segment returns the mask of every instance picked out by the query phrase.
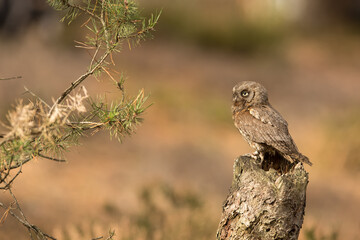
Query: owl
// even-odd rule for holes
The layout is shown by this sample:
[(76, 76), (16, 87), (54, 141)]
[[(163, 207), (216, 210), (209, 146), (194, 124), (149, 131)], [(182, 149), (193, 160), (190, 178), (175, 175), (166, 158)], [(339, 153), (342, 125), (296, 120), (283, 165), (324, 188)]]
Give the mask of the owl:
[(308, 158), (300, 153), (297, 147), (289, 133), (287, 123), (279, 113), (269, 103), (267, 90), (259, 83), (248, 81), (237, 84), (233, 89), (233, 99), (232, 112), (234, 123), (242, 135), (252, 148), (256, 150), (252, 156), (259, 158), (263, 162), (265, 156), (279, 154), (284, 158), (292, 163), (295, 162), (303, 162), (312, 165)]

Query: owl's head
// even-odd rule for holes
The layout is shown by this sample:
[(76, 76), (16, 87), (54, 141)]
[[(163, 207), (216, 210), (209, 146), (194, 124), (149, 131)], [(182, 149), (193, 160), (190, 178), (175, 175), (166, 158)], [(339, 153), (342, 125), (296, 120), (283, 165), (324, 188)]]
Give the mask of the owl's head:
[(260, 84), (256, 82), (248, 81), (243, 81), (245, 82), (241, 82), (234, 86), (233, 91), (233, 106), (238, 108), (241, 109), (247, 108), (253, 106), (265, 105), (268, 104), (268, 97), (267, 90)]

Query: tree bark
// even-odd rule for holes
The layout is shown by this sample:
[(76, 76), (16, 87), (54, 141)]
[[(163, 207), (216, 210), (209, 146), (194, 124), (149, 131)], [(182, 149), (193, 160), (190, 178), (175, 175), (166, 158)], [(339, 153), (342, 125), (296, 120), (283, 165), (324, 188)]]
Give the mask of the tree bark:
[[(288, 164), (287, 168), (276, 168), (260, 166), (254, 159), (248, 156), (241, 156), (235, 160), (234, 167), (233, 180), (229, 195), (223, 205), (223, 211), (217, 234), (217, 240), (297, 240), (302, 226), (305, 208), (306, 198), (306, 189), (308, 181), (308, 174), (301, 163), (292, 166)], [(291, 169), (285, 173), (278, 169)]]

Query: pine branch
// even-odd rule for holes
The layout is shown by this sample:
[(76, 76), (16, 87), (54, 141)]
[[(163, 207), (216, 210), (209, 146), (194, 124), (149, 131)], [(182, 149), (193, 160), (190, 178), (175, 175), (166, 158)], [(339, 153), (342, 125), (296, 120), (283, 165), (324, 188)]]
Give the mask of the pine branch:
[(66, 162), (66, 160), (56, 158), (43, 155), (44, 154), (39, 153), (38, 155), (43, 158), (57, 162)]
[[(31, 240), (34, 235), (37, 239), (46, 240), (55, 238), (43, 232), (36, 226), (30, 223), (25, 216), (15, 196), (10, 189), (12, 185), (21, 173), (23, 165), (37, 157), (57, 162), (64, 162), (61, 155), (71, 146), (76, 145), (79, 138), (87, 131), (95, 132), (101, 129), (109, 130), (111, 136), (121, 141), (124, 136), (134, 133), (138, 124), (142, 121), (141, 115), (151, 105), (145, 106), (146, 98), (143, 89), (139, 91), (138, 95), (132, 98), (126, 96), (124, 88), (124, 78), (122, 74), (115, 76), (109, 67), (110, 63), (115, 64), (111, 55), (120, 51), (123, 40), (127, 40), (131, 48), (130, 41), (139, 42), (151, 36), (150, 32), (153, 31), (161, 13), (152, 16), (147, 20), (139, 16), (138, 6), (131, 0), (99, 0), (95, 1), (89, 0), (79, 1), (65, 0), (47, 0), (50, 5), (57, 10), (66, 11), (62, 20), (68, 20), (69, 24), (80, 14), (88, 15), (88, 20), (83, 24), (89, 31), (85, 41), (77, 41), (77, 47), (89, 50), (91, 60), (87, 71), (70, 84), (50, 106), (36, 94), (25, 87), (26, 92), (36, 100), (25, 103), (20, 99), (14, 108), (7, 115), (7, 123), (0, 123), (8, 131), (0, 135), (0, 189), (8, 191), (13, 198), (15, 207), (11, 205), (6, 207), (2, 202), (0, 206), (6, 210), (0, 221), (4, 221), (9, 213), (19, 222), (28, 229)], [(106, 73), (122, 94), (120, 101), (109, 103), (100, 99), (85, 101), (88, 97), (86, 89), (81, 84), (91, 76), (98, 77), (101, 72)], [(21, 77), (1, 78), (0, 80), (9, 80), (16, 79)], [(113, 239), (114, 233), (110, 232), (107, 240)], [(13, 176), (13, 169), (18, 169)], [(85, 109), (90, 106), (90, 110)]]
[(1, 190), (5, 190), (10, 189), (10, 187), (13, 182), (20, 174), (21, 172), (22, 174), (22, 165), (21, 163), (20, 168), (14, 177), (11, 178), (9, 182), (6, 183), (5, 180), (9, 175), (11, 169), (9, 168), (6, 175), (2, 178), (0, 179), (0, 183), (4, 182), (6, 184), (2, 187), (0, 187)]
[(95, 72), (103, 63), (110, 53), (108, 50), (101, 58), (95, 66), (86, 73), (79, 77), (76, 81), (72, 82), (70, 86), (65, 90), (55, 102), (51, 108), (50, 107), (49, 116), (53, 113), (53, 112), (56, 106), (60, 104), (73, 90), (81, 84), (84, 80)]
[[(27, 219), (24, 213), (21, 208), (19, 203), (17, 199), (10, 188), (9, 187), (8, 191), (13, 199), (16, 207), (16, 208), (13, 210), (9, 210), (12, 209), (11, 206), (7, 207), (2, 203), (0, 201), (0, 207), (6, 209), (6, 212), (10, 213), (15, 219), (28, 229), (30, 235), (32, 230), (36, 235), (38, 239), (48, 240), (47, 239), (55, 240), (57, 239), (53, 237), (48, 234), (47, 234), (40, 230), (40, 228), (35, 225), (31, 224)], [(20, 216), (15, 213), (14, 210), (18, 211), (20, 214)]]
[(16, 76), (16, 77), (2, 78), (0, 78), (0, 80), (11, 80), (23, 78), (20, 76)]

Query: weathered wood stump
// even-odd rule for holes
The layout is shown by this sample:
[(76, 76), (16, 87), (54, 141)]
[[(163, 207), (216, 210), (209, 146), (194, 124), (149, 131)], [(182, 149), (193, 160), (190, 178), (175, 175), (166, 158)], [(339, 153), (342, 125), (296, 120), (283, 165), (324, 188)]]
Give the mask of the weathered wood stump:
[[(302, 226), (305, 208), (306, 198), (306, 189), (308, 181), (308, 174), (300, 162), (293, 166), (288, 163), (280, 162), (275, 169), (265, 163), (261, 166), (252, 158), (248, 156), (241, 156), (235, 160), (234, 167), (233, 180), (229, 195), (224, 203), (222, 217), (218, 228), (217, 235), (218, 240), (297, 240)], [(284, 168), (288, 170), (284, 174)]]

